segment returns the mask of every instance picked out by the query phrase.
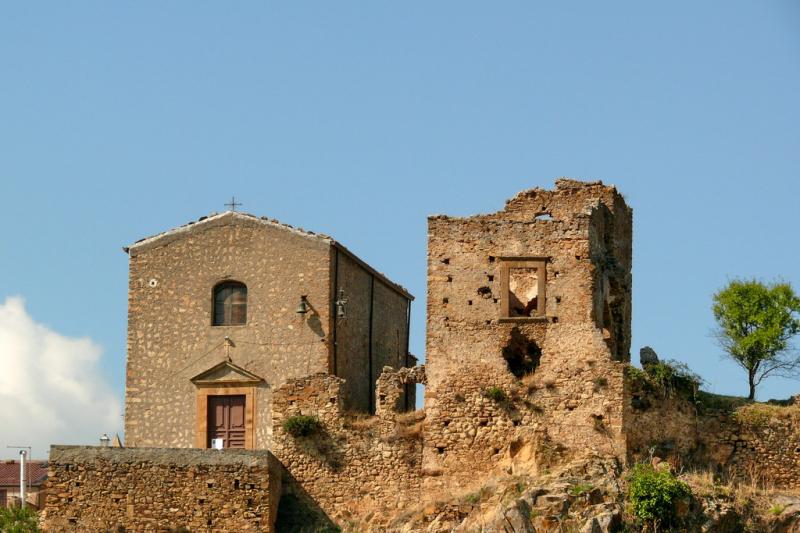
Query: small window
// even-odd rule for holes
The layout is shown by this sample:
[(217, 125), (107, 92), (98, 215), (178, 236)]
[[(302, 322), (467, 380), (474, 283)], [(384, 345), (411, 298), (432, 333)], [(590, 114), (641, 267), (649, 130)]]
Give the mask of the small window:
[(214, 299), (213, 326), (241, 325), (246, 324), (247, 316), (247, 287), (243, 283), (232, 281), (228, 281), (218, 284), (214, 289)]
[(546, 260), (542, 258), (503, 258), (501, 265), (501, 290), (502, 297), (501, 318), (514, 318), (519, 319), (545, 317)]

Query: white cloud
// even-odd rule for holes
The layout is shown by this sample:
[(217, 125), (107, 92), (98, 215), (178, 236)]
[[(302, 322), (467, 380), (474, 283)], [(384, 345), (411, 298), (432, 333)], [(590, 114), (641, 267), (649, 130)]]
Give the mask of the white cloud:
[(72, 338), (64, 336), (35, 321), (27, 312), (23, 298), (10, 297), (0, 304), (0, 457), (16, 457), (17, 452), (7, 449), (8, 445), (32, 445), (34, 458), (45, 458), (51, 444), (97, 444), (100, 435), (106, 431), (112, 438), (115, 432), (121, 432), (121, 407), (119, 401), (97, 367), (103, 349), (89, 338)]

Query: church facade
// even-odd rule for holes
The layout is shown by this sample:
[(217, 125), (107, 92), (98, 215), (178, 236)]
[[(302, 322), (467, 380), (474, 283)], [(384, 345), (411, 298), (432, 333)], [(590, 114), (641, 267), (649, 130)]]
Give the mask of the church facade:
[[(227, 211), (139, 241), (125, 249), (130, 256), (125, 429), (127, 446), (208, 448), (214, 443), (226, 448), (269, 449), (272, 435), (272, 393), (288, 380), (321, 372), (344, 378), (346, 384), (341, 407), (349, 411), (374, 413), (375, 383), (384, 365), (399, 368), (416, 364), (408, 350), (410, 294), (351, 253), (332, 238), (240, 212)], [(414, 409), (413, 387), (405, 391), (402, 405)]]

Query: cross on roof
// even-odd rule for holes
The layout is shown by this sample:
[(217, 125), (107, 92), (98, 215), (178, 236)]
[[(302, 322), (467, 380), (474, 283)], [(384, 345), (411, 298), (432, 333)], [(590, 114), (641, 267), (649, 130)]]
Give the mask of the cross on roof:
[(243, 205), (242, 203), (238, 203), (235, 201), (235, 197), (232, 197), (229, 203), (223, 204), (227, 207), (232, 211), (236, 212), (236, 207), (239, 206)]

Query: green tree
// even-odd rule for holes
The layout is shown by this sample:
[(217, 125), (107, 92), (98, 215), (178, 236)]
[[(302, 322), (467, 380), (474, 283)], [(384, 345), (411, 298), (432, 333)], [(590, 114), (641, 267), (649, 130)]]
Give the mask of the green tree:
[(734, 280), (713, 295), (713, 313), (718, 325), (715, 335), (725, 354), (748, 372), (749, 399), (754, 399), (756, 387), (768, 376), (796, 377), (800, 368), (800, 357), (790, 344), (791, 338), (800, 331), (798, 316), (800, 312), (800, 300), (794, 292), (790, 284), (782, 282), (767, 284), (754, 280)]

